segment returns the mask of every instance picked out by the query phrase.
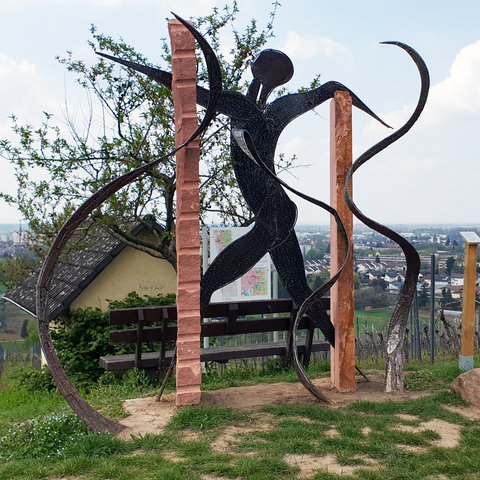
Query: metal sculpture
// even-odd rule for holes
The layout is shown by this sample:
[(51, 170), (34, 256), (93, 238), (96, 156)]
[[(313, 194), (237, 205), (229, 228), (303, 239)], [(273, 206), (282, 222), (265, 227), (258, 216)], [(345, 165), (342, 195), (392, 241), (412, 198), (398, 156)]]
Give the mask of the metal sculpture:
[[(197, 87), (197, 103), (206, 107), (205, 116), (197, 130), (187, 141), (164, 156), (116, 179), (98, 191), (78, 209), (60, 230), (43, 265), (37, 287), (37, 314), (42, 347), (60, 392), (84, 423), (93, 430), (115, 432), (121, 429), (120, 425), (103, 417), (84, 401), (69, 380), (56, 355), (49, 329), (48, 308), (48, 294), (56, 262), (72, 234), (91, 212), (110, 196), (151, 169), (189, 143), (205, 129), (217, 113), (230, 116), (232, 133), (231, 144), (232, 164), (241, 191), (255, 216), (255, 224), (251, 231), (230, 245), (218, 256), (202, 278), (201, 308), (205, 309), (213, 292), (244, 274), (266, 253), (270, 254), (285, 287), (300, 308), (294, 327), (295, 332), (302, 317), (307, 314), (322, 331), (329, 342), (334, 346), (334, 329), (319, 299), (337, 279), (345, 262), (326, 284), (313, 293), (307, 285), (301, 252), (294, 231), (297, 213), (296, 205), (289, 199), (284, 188), (330, 212), (334, 217), (346, 243), (346, 261), (350, 246), (341, 219), (333, 208), (290, 187), (276, 176), (274, 166), (275, 149), (280, 134), (291, 121), (331, 98), (337, 89), (351, 94), (353, 104), (385, 125), (353, 92), (340, 83), (331, 81), (311, 91), (283, 96), (267, 105), (267, 99), (272, 91), (289, 80), (293, 74), (293, 64), (284, 53), (274, 50), (264, 50), (252, 64), (253, 79), (246, 95), (222, 89), (219, 61), (210, 46), (198, 31), (188, 23), (176, 16), (196, 39), (206, 59), (210, 88)], [(406, 252), (409, 269), (399, 303), (392, 318), (392, 335), (401, 333), (403, 317), (411, 302), (412, 285), (419, 271), (413, 247), (399, 235), (363, 215), (353, 202), (346, 185), (345, 194), (353, 213), (368, 225), (398, 242)], [(357, 160), (349, 173), (348, 181), (359, 166), (408, 131), (420, 114), (428, 89), (428, 72), (418, 54), (405, 45), (397, 42), (386, 42), (398, 45), (410, 54), (419, 68), (422, 78), (422, 95), (414, 114), (404, 127), (369, 150)], [(165, 86), (171, 87), (172, 75), (167, 72), (99, 53), (105, 57), (145, 74)], [(308, 378), (300, 363), (296, 348), (293, 348), (295, 367), (301, 381), (312, 394), (324, 401), (329, 401)], [(402, 340), (396, 342), (392, 351), (397, 352)]]
[[(346, 177), (344, 189), (345, 199), (352, 213), (366, 225), (396, 242), (402, 249), (405, 255), (407, 267), (404, 284), (402, 288), (388, 327), (386, 347), (386, 372), (385, 385), (386, 391), (403, 390), (403, 370), (404, 340), (409, 310), (413, 299), (420, 269), (420, 258), (418, 253), (410, 242), (396, 232), (363, 214), (353, 201), (349, 189), (349, 185), (356, 170), (370, 159), (406, 134), (418, 119), (425, 106), (429, 89), (429, 74), (425, 62), (415, 50), (402, 42), (381, 42), (398, 46), (407, 52), (414, 61), (419, 71), (421, 82), (421, 89), (416, 108), (406, 123), (394, 133), (376, 144), (361, 155), (353, 164)], [(325, 209), (333, 215), (342, 236), (347, 246), (344, 260), (338, 271), (331, 279), (310, 295), (301, 305), (294, 326), (294, 340), (300, 319), (305, 315), (309, 315), (321, 307), (321, 299), (336, 281), (344, 267), (350, 251), (350, 247), (343, 224), (336, 211), (332, 208), (295, 190), (279, 179), (264, 161), (255, 149), (255, 145), (245, 130), (240, 134), (243, 138), (239, 143), (243, 145), (244, 151), (273, 178), (286, 188), (308, 201)], [(329, 401), (307, 376), (299, 360), (296, 346), (294, 344), (294, 366), (302, 383), (314, 396), (325, 401)]]
[[(311, 91), (286, 95), (276, 99), (271, 104), (266, 104), (267, 98), (275, 88), (287, 82), (293, 76), (293, 64), (287, 55), (277, 50), (263, 50), (252, 64), (253, 79), (246, 95), (234, 91), (223, 90), (216, 105), (217, 113), (230, 116), (232, 129), (231, 152), (232, 165), (242, 194), (255, 216), (254, 226), (249, 232), (229, 245), (215, 259), (204, 274), (201, 283), (201, 310), (207, 306), (214, 291), (234, 281), (255, 265), (265, 254), (269, 253), (285, 288), (297, 305), (301, 305), (313, 293), (306, 281), (302, 254), (294, 231), (297, 215), (297, 207), (287, 195), (276, 177), (271, 175), (258, 164), (250, 160), (249, 153), (239, 144), (240, 138), (237, 132), (244, 131), (249, 135), (259, 157), (270, 172), (274, 172), (274, 155), (279, 136), (289, 123), (299, 116), (313, 109), (332, 97), (337, 90), (347, 91), (351, 96), (353, 104), (385, 125), (351, 90), (338, 82), (330, 81)], [(171, 73), (100, 53), (100, 55), (147, 75), (161, 84), (171, 88)], [(323, 307), (309, 312), (329, 342), (334, 347), (334, 329)], [(197, 103), (204, 107), (208, 96), (208, 90), (197, 86)]]
[[(205, 310), (214, 291), (230, 283), (244, 274), (258, 262), (265, 254), (269, 253), (284, 286), (297, 305), (308, 305), (303, 311), (322, 332), (329, 343), (334, 346), (334, 328), (322, 303), (312, 300), (312, 291), (306, 281), (303, 258), (294, 229), (297, 216), (296, 204), (288, 197), (274, 171), (274, 155), (279, 136), (290, 122), (329, 99), (339, 90), (346, 91), (351, 95), (353, 104), (386, 126), (351, 90), (338, 82), (330, 81), (311, 91), (282, 96), (267, 104), (267, 99), (272, 91), (289, 80), (293, 74), (293, 64), (287, 55), (280, 51), (269, 49), (259, 53), (252, 65), (253, 78), (246, 95), (223, 89), (216, 107), (218, 113), (230, 116), (232, 136), (231, 141), (231, 154), (232, 164), (239, 187), (248, 205), (255, 216), (255, 224), (249, 232), (229, 245), (215, 259), (204, 274), (201, 281), (201, 310)], [(100, 53), (104, 57), (145, 74), (165, 86), (171, 88), (171, 73)], [(310, 392), (323, 401), (328, 400), (308, 379), (296, 354), (294, 364), (300, 379)], [(336, 211), (324, 203), (295, 191), (299, 195), (325, 209), (335, 216), (344, 240), (348, 244), (347, 234)], [(201, 87), (197, 87), (197, 103), (204, 106), (208, 91)], [(323, 295), (340, 275), (341, 268), (322, 291)], [(245, 145), (246, 136), (251, 144), (251, 150)], [(259, 161), (251, 161), (255, 156)]]

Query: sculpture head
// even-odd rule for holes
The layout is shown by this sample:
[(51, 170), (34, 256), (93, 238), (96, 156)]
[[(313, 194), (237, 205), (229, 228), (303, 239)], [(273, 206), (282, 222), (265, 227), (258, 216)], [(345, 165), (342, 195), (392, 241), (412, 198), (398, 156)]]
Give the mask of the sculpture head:
[(284, 53), (280, 51), (272, 49), (266, 49), (259, 53), (253, 62), (251, 68), (254, 79), (249, 91), (250, 96), (257, 96), (260, 86), (262, 87), (258, 101), (261, 106), (265, 105), (267, 99), (271, 92), (277, 87), (286, 83), (292, 78), (294, 70), (293, 64), (289, 57)]

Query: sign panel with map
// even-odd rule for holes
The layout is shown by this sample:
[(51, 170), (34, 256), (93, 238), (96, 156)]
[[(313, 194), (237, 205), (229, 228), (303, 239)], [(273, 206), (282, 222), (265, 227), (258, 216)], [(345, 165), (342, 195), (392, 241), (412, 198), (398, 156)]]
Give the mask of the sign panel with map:
[[(212, 296), (212, 302), (240, 301), (270, 299), (271, 297), (271, 279), (270, 256), (267, 254), (252, 268), (248, 272), (238, 279), (230, 284), (216, 291)], [(212, 227), (210, 230), (210, 259), (211, 261), (225, 248), (236, 239), (247, 233), (250, 227)]]

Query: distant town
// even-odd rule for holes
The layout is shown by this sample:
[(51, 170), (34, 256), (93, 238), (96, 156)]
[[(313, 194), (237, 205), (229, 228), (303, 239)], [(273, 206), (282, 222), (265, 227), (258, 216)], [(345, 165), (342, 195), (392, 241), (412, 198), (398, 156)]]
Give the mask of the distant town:
[[(461, 298), (463, 287), (463, 270), (464, 242), (459, 232), (472, 231), (478, 233), (480, 229), (479, 225), (471, 226), (450, 225), (440, 226), (403, 226), (391, 227), (415, 246), (421, 257), (421, 270), (417, 289), (426, 305), (432, 279), (432, 261), (434, 266), (435, 295), (442, 298), (441, 304), (453, 303)], [(382, 298), (382, 293), (398, 293), (403, 283), (406, 266), (404, 255), (398, 245), (374, 231), (364, 226), (358, 226), (354, 228), (353, 241), (356, 282), (356, 308), (372, 304), (385, 307), (389, 302), (388, 297)], [(298, 227), (297, 233), (305, 260), (305, 269), (307, 277), (316, 276), (328, 278), (330, 261), (329, 252), (329, 227)], [(371, 293), (362, 301), (367, 292)], [(371, 287), (369, 290), (360, 287)]]
[(27, 238), (27, 230), (20, 224), (0, 224), (0, 258), (12, 258), (21, 255), (25, 252), (28, 243)]
[[(435, 289), (437, 294), (447, 291), (448, 299), (460, 298), (463, 284), (463, 260), (464, 244), (459, 232), (466, 231), (480, 232), (480, 226), (476, 225), (463, 226), (459, 225), (427, 226), (418, 225), (412, 226), (402, 225), (392, 227), (415, 246), (421, 257), (422, 268), (419, 280), (419, 290), (423, 284), (429, 288), (432, 277), (431, 267), (433, 254), (435, 258)], [(364, 226), (355, 226), (353, 235), (355, 270), (357, 277), (357, 287), (376, 287), (375, 293), (397, 293), (403, 284), (406, 267), (405, 259), (398, 245), (374, 231)], [(330, 274), (330, 232), (328, 226), (300, 226), (296, 229), (305, 262), (305, 271), (312, 287), (322, 283)], [(20, 224), (0, 224), (0, 258), (14, 258), (29, 252), (28, 244), (29, 240), (28, 231)]]

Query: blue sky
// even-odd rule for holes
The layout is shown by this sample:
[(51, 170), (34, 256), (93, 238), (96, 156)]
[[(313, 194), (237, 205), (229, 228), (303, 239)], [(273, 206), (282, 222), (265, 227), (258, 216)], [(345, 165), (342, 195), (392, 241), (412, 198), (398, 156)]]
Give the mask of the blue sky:
[[(397, 47), (378, 45), (383, 40), (398, 40), (409, 44), (421, 54), (430, 69), (432, 87), (424, 116), (409, 134), (359, 170), (354, 179), (354, 199), (363, 212), (384, 223), (445, 223), (480, 224), (477, 195), (480, 172), (480, 150), (477, 144), (480, 128), (480, 2), (473, 0), (450, 2), (424, 0), (327, 2), (322, 0), (283, 0), (275, 22), (275, 37), (267, 46), (283, 50), (292, 58), (296, 72), (288, 86), (293, 89), (308, 82), (316, 74), (321, 73), (321, 81), (335, 80), (347, 85), (377, 113), (394, 127), (400, 127), (415, 106), (419, 88), (418, 74), (407, 55)], [(48, 111), (64, 119), (66, 102), (70, 111), (79, 118), (87, 108), (87, 99), (72, 77), (54, 58), (69, 50), (87, 63), (96, 61), (86, 43), (91, 22), (101, 32), (116, 38), (121, 37), (156, 63), (161, 37), (167, 36), (166, 20), (171, 10), (184, 17), (206, 15), (212, 6), (225, 4), (210, 0), (20, 0), (1, 0), (0, 9), (0, 138), (11, 138), (8, 116), (13, 113), (34, 125), (40, 121), (42, 111)], [(329, 136), (328, 105), (323, 105), (313, 113), (295, 121), (281, 137), (277, 151), (297, 155), (299, 167), (282, 177), (294, 186), (325, 201), (329, 200)], [(389, 133), (361, 113), (354, 112), (354, 156), (358, 154)], [(240, 19), (257, 18), (261, 24), (266, 20), (271, 1), (239, 0)], [(329, 219), (309, 205), (299, 202), (299, 223), (325, 223)], [(13, 177), (6, 161), (1, 159), (0, 190), (13, 192), (15, 188)], [(19, 221), (18, 213), (0, 203), (0, 223)], [(233, 39), (225, 37), (225, 48)]]

